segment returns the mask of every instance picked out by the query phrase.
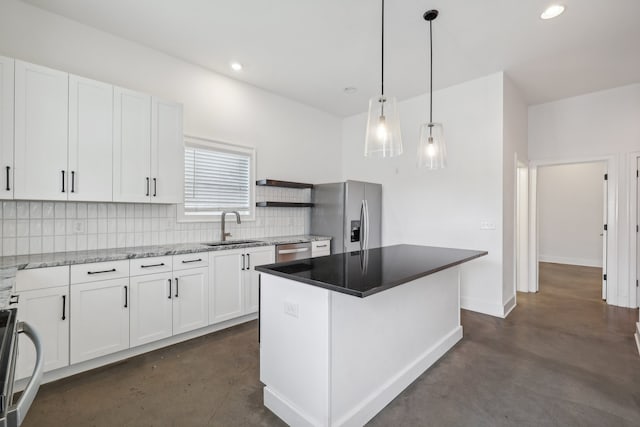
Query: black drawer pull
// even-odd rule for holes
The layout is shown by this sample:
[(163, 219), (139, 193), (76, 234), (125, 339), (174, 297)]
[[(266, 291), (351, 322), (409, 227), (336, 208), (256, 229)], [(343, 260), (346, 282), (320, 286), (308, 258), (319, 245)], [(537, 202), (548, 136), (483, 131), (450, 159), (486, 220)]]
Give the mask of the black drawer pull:
[(172, 280), (170, 279), (168, 279), (169, 287), (169, 292), (168, 299), (171, 299), (172, 297)]
[(157, 263), (159, 264), (145, 265), (141, 265), (141, 268), (148, 268), (164, 266), (166, 264), (162, 263)]
[(127, 308), (128, 306), (128, 286), (124, 286), (125, 295), (125, 299), (124, 308)]
[(146, 177), (146, 196), (149, 196), (150, 194), (150, 181), (149, 177)]
[(66, 318), (66, 295), (62, 295), (62, 318), (60, 319), (65, 320)]
[(63, 170), (61, 171), (62, 181), (62, 193), (65, 193), (65, 171)]
[(153, 197), (156, 197), (157, 195), (157, 180), (158, 179), (154, 178), (153, 177), (154, 189)]
[(200, 258), (196, 259), (190, 260), (183, 260), (182, 262), (183, 264), (196, 262), (200, 262), (203, 260)]
[(6, 166), (6, 191), (10, 191), (10, 166)]
[(71, 193), (74, 193), (75, 191), (75, 171), (71, 171)]
[(318, 245), (315, 247), (320, 248), (326, 248), (327, 246), (327, 244), (323, 244), (325, 245)]
[(112, 268), (112, 269), (100, 271), (89, 271), (86, 273), (90, 275), (97, 274), (108, 273), (112, 272), (116, 272), (117, 270), (114, 268)]
[(179, 279), (177, 278), (175, 278), (176, 290), (175, 297), (178, 298), (179, 296)]

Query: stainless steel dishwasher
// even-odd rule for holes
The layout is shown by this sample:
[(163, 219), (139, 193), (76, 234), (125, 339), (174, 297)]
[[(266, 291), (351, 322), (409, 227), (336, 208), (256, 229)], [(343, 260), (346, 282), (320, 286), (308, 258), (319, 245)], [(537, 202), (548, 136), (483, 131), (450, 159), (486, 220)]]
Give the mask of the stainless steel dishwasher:
[(276, 245), (276, 262), (285, 262), (294, 260), (311, 258), (311, 243), (302, 243), (286, 244)]

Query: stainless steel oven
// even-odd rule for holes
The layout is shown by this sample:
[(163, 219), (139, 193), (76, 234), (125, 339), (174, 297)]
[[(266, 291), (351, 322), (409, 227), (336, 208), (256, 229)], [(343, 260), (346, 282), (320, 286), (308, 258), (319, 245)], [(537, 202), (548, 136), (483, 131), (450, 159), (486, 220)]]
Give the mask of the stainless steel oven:
[[(21, 425), (38, 391), (42, 379), (44, 364), (41, 342), (36, 331), (25, 322), (17, 322), (17, 308), (0, 310), (0, 389), (0, 427), (16, 427)], [(33, 373), (25, 389), (15, 404), (13, 402), (13, 394), (15, 366), (17, 358), (18, 333), (23, 333), (34, 343), (36, 354), (36, 361)]]

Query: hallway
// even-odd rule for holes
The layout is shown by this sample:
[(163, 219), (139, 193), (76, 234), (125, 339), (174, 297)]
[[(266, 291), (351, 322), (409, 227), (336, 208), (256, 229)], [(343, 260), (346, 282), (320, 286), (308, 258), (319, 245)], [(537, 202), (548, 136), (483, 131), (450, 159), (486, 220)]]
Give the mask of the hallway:
[[(462, 312), (464, 339), (371, 421), (371, 426), (640, 426), (640, 361), (633, 337), (638, 310), (610, 307), (600, 300), (600, 269), (543, 263), (540, 267), (540, 292), (536, 294), (518, 294), (518, 306), (506, 320), (466, 311)], [(23, 426), (261, 426), (284, 425), (262, 405), (262, 389), (258, 379), (257, 323), (253, 322), (134, 358), (118, 364), (43, 386)]]

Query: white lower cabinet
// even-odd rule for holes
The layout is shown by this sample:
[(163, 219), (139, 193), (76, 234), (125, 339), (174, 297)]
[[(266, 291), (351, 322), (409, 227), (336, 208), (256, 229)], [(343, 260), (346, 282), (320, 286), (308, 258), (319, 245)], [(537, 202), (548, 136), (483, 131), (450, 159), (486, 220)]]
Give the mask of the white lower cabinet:
[(174, 286), (172, 298), (173, 304), (173, 335), (186, 332), (207, 326), (209, 313), (208, 308), (209, 279), (208, 267), (201, 267), (192, 269), (177, 271), (174, 272)]
[(129, 348), (129, 278), (124, 278), (71, 285), (70, 315), (71, 321), (70, 360), (72, 364), (81, 362), (120, 351)]
[(133, 347), (155, 341), (172, 336), (173, 330), (172, 313), (173, 309), (172, 296), (172, 274), (168, 272), (134, 277), (130, 278), (131, 293), (130, 330), (130, 345)]
[[(69, 285), (54, 287), (23, 292), (19, 293), (18, 314), (19, 320), (28, 322), (38, 333), (42, 341), (42, 346), (44, 353), (44, 372), (64, 367), (69, 365)], [(35, 349), (31, 341), (20, 336), (18, 349), (19, 353), (16, 370), (16, 379), (20, 379), (30, 377), (35, 365)]]
[(210, 273), (212, 278), (211, 282), (209, 308), (209, 323), (213, 324), (258, 311), (259, 275), (253, 268), (258, 265), (273, 263), (275, 259), (275, 250), (273, 246), (214, 252), (210, 253)]

